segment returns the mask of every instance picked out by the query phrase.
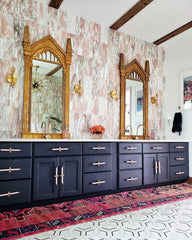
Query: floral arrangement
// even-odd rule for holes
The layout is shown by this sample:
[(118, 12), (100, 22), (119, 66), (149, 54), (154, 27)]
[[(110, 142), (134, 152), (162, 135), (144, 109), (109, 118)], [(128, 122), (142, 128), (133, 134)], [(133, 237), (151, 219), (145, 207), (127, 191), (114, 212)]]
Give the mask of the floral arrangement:
[(105, 128), (104, 127), (100, 125), (95, 125), (97, 126), (93, 126), (91, 129), (91, 133), (94, 134), (103, 134), (105, 132)]

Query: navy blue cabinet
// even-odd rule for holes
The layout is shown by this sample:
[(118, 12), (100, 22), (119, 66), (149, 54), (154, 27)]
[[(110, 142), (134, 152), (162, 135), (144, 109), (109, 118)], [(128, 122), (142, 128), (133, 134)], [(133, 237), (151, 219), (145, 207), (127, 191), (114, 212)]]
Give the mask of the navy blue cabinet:
[(88, 193), (106, 191), (115, 190), (116, 188), (116, 143), (108, 142), (86, 142), (84, 143), (83, 144), (83, 193)]
[(35, 201), (38, 200), (50, 199), (55, 198), (67, 196), (72, 196), (81, 194), (81, 160), (81, 156), (69, 156), (65, 157), (50, 157), (34, 158), (34, 177), (33, 175), (34, 183), (33, 198)]
[(33, 182), (34, 180), (33, 189), (33, 201), (41, 200), (50, 199), (68, 196), (80, 195), (82, 191), (82, 155), (82, 144), (78, 142), (50, 142), (46, 143), (34, 143), (34, 154), (35, 156), (34, 161)]
[(118, 145), (118, 188), (128, 188), (133, 187), (142, 186), (142, 143), (124, 142), (120, 142)]
[(52, 199), (71, 199), (93, 195), (99, 195), (107, 193), (112, 193), (116, 191), (140, 188), (153, 185), (157, 186), (164, 183), (176, 183), (184, 181), (189, 177), (188, 142), (157, 142), (149, 141), (139, 142), (121, 141), (117, 142), (111, 141), (80, 142), (64, 141), (20, 142), (0, 142), (0, 206), (8, 206), (16, 204), (29, 203), (35, 204), (39, 201), (43, 200)]
[(187, 179), (189, 175), (188, 150), (188, 144), (185, 142), (179, 142), (177, 143), (170, 143), (170, 181), (176, 181), (178, 180), (183, 181)]
[(31, 189), (32, 167), (32, 143), (28, 143), (20, 142), (17, 143), (13, 142), (0, 142), (0, 206), (14, 204), (25, 203), (31, 201)]
[(144, 175), (143, 181), (144, 185), (161, 183), (165, 182), (169, 182), (169, 143), (155, 142), (153, 143), (143, 143), (143, 154), (144, 152), (143, 159), (143, 177)]
[(144, 185), (161, 183), (164, 182), (168, 182), (169, 180), (169, 154), (167, 153), (164, 153), (160, 154), (144, 154), (143, 161), (143, 171), (144, 181)]

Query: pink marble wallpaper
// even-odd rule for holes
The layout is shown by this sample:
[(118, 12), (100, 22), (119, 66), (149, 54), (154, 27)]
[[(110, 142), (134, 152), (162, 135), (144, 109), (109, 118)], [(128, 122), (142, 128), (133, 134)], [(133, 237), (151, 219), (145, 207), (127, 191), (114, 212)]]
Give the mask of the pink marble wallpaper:
[[(152, 105), (149, 101), (149, 131), (154, 130), (157, 138), (162, 138), (163, 82), (164, 52), (163, 48), (154, 45), (123, 33), (117, 32), (63, 11), (50, 8), (46, 5), (36, 0), (0, 0), (0, 87), (1, 91), (0, 104), (0, 138), (20, 138), (22, 130), (23, 95), (24, 75), (24, 60), (22, 44), (24, 29), (24, 25), (29, 25), (32, 43), (49, 34), (57, 41), (64, 50), (66, 50), (66, 41), (69, 36), (72, 40), (73, 56), (70, 77), (70, 131), (72, 139), (86, 139), (91, 138), (90, 129), (93, 125), (100, 124), (106, 128), (103, 138), (110, 139), (117, 139), (119, 135), (120, 100), (116, 101), (110, 98), (110, 93), (115, 87), (120, 88), (119, 65), (119, 53), (125, 53), (125, 65), (136, 58), (144, 68), (145, 60), (149, 60), (151, 74), (149, 84), (149, 97), (154, 96), (158, 93), (158, 106)], [(13, 89), (6, 81), (6, 77), (10, 72), (12, 65), (16, 68), (15, 72), (18, 77), (18, 82)], [(74, 87), (77, 83), (82, 80), (83, 94), (80, 98), (74, 91)]]

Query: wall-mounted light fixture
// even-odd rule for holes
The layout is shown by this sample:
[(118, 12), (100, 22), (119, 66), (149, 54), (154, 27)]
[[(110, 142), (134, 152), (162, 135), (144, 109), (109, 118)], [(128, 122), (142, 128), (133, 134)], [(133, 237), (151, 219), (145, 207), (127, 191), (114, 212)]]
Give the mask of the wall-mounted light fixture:
[(17, 76), (13, 73), (15, 72), (15, 68), (13, 67), (12, 66), (11, 71), (12, 73), (7, 75), (7, 80), (11, 86), (12, 87), (14, 87), (17, 81)]
[(74, 88), (75, 92), (76, 93), (80, 96), (82, 96), (83, 89), (81, 85), (82, 81), (81, 83), (81, 80), (79, 80), (79, 84), (77, 86), (76, 84)]
[(157, 107), (158, 105), (158, 94), (157, 92), (155, 97), (151, 97), (151, 102), (152, 104), (156, 104)]
[(111, 98), (117, 100), (118, 100), (118, 97), (117, 88), (116, 86), (115, 90), (113, 90), (110, 94)]

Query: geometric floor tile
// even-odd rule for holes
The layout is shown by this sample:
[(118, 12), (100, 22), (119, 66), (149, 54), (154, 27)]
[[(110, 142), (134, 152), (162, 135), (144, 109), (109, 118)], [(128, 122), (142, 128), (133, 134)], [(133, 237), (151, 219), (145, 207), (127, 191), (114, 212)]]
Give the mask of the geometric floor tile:
[(192, 240), (192, 197), (191, 199), (183, 200), (165, 204), (148, 208), (121, 214), (100, 219), (83, 223), (78, 224), (67, 227), (49, 231), (42, 233), (22, 238), (19, 240)]

